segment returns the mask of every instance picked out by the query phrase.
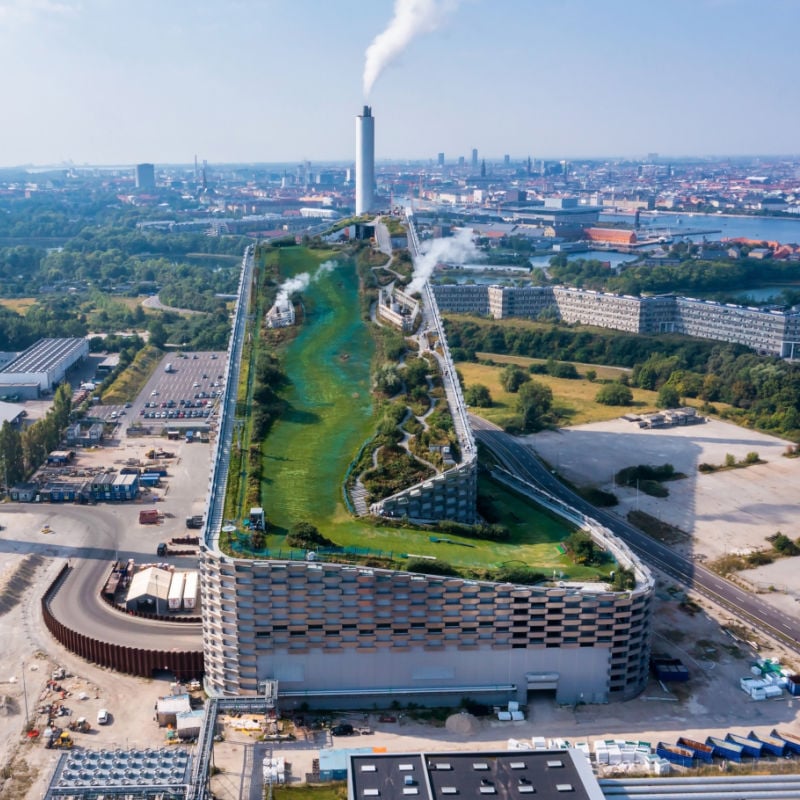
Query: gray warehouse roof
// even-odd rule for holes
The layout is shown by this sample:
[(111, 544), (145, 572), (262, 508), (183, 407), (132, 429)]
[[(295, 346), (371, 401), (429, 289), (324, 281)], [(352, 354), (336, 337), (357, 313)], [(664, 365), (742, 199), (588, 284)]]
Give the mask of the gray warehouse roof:
[(46, 372), (72, 357), (82, 349), (86, 347), (86, 341), (81, 338), (59, 338), (57, 339), (42, 339), (24, 351), (12, 361), (0, 369), (1, 373), (35, 373)]
[(14, 422), (26, 411), (22, 405), (0, 401), (0, 426), (4, 422), (8, 421), (10, 423)]

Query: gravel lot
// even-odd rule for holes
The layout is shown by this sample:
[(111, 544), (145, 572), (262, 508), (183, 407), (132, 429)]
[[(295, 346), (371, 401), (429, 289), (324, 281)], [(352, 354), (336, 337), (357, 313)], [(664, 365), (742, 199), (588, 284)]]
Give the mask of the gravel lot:
[[(81, 548), (94, 547), (116, 550), (120, 559), (136, 557), (139, 562), (154, 559), (156, 543), (186, 533), (184, 517), (203, 512), (208, 473), (209, 445), (156, 438), (121, 439), (118, 445), (78, 450), (77, 469), (100, 466), (117, 468), (130, 459), (140, 459), (148, 449), (162, 447), (177, 454), (167, 462), (169, 474), (165, 484), (140, 502), (99, 505), (119, 522), (114, 540), (100, 540), (91, 524), (92, 507), (70, 506), (70, 511), (86, 510), (85, 521), (60, 514), (58, 504), (0, 504), (0, 597), (0, 624), (4, 641), (0, 654), (0, 700), (9, 699), (0, 706), (0, 764), (14, 763), (17, 776), (26, 774), (18, 765), (23, 758), (33, 773), (17, 787), (0, 788), (0, 795), (5, 798), (42, 797), (59, 753), (21, 738), (25, 704), (22, 677), (24, 671), (29, 714), (53, 698), (44, 693), (46, 682), (56, 665), (65, 667), (74, 677), (59, 682), (68, 693), (64, 703), (73, 713), (58, 719), (63, 727), (72, 718), (85, 716), (92, 726), (90, 734), (74, 733), (75, 745), (92, 749), (163, 746), (165, 733), (153, 722), (153, 707), (158, 697), (170, 693), (169, 678), (142, 679), (110, 672), (69, 653), (50, 637), (41, 620), (40, 599), (43, 588), (49, 584), (66, 559), (78, 557)], [(138, 510), (154, 503), (166, 514), (163, 525), (139, 526)], [(109, 726), (96, 725), (98, 709), (107, 708), (113, 717)], [(193, 565), (185, 559), (169, 559), (188, 569)], [(46, 522), (54, 532), (44, 536), (40, 531)], [(38, 727), (43, 727), (44, 717), (39, 716)], [(78, 698), (82, 692), (89, 696), (84, 701)]]
[[(613, 510), (622, 517), (635, 507), (677, 527), (692, 537), (691, 553), (713, 558), (732, 552), (746, 552), (766, 545), (765, 538), (779, 530), (794, 538), (800, 536), (800, 518), (797, 513), (800, 490), (800, 460), (782, 457), (790, 442), (715, 420), (693, 426), (651, 430), (641, 429), (634, 423), (620, 419), (554, 431), (546, 431), (525, 438), (536, 452), (569, 480), (579, 485), (593, 485), (616, 494), (620, 502)], [(669, 498), (652, 498), (634, 489), (615, 486), (613, 475), (622, 468), (642, 464), (660, 465), (668, 462), (687, 478), (667, 483)], [(699, 474), (698, 467), (703, 463), (722, 465), (728, 453), (742, 461), (749, 452), (756, 452), (767, 463), (710, 474)]]

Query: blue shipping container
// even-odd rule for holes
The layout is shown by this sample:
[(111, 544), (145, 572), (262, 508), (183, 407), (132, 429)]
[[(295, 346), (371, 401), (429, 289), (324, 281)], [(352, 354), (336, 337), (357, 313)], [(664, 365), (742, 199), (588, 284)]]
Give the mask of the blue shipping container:
[(715, 737), (708, 736), (705, 743), (711, 745), (714, 749), (714, 755), (726, 759), (737, 762), (741, 762), (743, 750), (742, 747), (734, 743)]
[(774, 756), (783, 757), (786, 755), (787, 746), (785, 742), (773, 736), (763, 735), (760, 736), (751, 730), (747, 738), (755, 741), (761, 744), (764, 751)]
[(762, 754), (762, 745), (758, 742), (748, 738), (732, 733), (728, 733), (725, 738), (727, 742), (732, 742), (742, 747), (744, 755), (754, 758), (760, 758)]
[(660, 757), (665, 759), (673, 763), (686, 767), (692, 767), (694, 763), (694, 753), (688, 749), (659, 742), (656, 749), (656, 754)]

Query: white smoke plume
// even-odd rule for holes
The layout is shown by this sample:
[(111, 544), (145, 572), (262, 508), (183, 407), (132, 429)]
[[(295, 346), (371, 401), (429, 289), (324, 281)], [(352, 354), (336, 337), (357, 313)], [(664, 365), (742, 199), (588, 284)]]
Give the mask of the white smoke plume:
[(364, 97), (368, 97), (375, 82), (386, 67), (390, 63), (404, 51), (413, 39), (422, 34), (433, 32), (457, 7), (461, 0), (395, 0), (393, 16), (386, 29), (376, 36), (366, 51), (363, 77)]
[(304, 272), (286, 280), (280, 287), (277, 294), (275, 304), (279, 306), (287, 304), (292, 294), (303, 291), (309, 286), (311, 279), (309, 273)]
[(286, 280), (280, 287), (277, 293), (275, 305), (287, 305), (292, 294), (304, 291), (311, 283), (316, 281), (322, 276), (331, 272), (339, 265), (335, 260), (329, 260), (322, 263), (317, 269), (312, 276), (308, 272), (304, 272)]
[(315, 281), (323, 275), (327, 274), (333, 271), (339, 264), (334, 260), (329, 260), (324, 262), (320, 265), (316, 271), (312, 280)]
[(421, 290), (424, 284), (431, 276), (438, 262), (444, 262), (461, 264), (474, 263), (482, 259), (482, 254), (475, 245), (472, 229), (468, 228), (457, 228), (453, 237), (439, 238), (426, 241), (421, 246), (421, 255), (415, 260), (412, 280), (406, 291), (410, 293)]

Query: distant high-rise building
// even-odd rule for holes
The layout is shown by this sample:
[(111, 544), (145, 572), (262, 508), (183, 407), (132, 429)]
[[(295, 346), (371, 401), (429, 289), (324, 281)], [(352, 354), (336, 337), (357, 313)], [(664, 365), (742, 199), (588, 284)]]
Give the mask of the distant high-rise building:
[(458, 164), (459, 168), (464, 168), (465, 164), (465, 157), (463, 156), (459, 156), (458, 160)]
[(441, 153), (438, 153), (437, 162), (439, 167), (443, 167), (445, 163), (445, 155), (443, 152), (439, 152)]
[(472, 167), (475, 171), (478, 167), (478, 151), (475, 147), (472, 151)]
[(374, 120), (370, 106), (364, 106), (362, 115), (356, 116), (356, 184), (355, 209), (357, 216), (371, 211), (374, 204)]
[(135, 185), (137, 189), (146, 190), (155, 190), (155, 184), (154, 165), (151, 163), (142, 163), (135, 166)]
[(504, 157), (504, 164), (505, 166), (509, 166), (510, 164), (510, 156), (509, 154), (505, 154)]
[(481, 166), (480, 171), (481, 177), (486, 177), (486, 164), (485, 159), (481, 162)]

